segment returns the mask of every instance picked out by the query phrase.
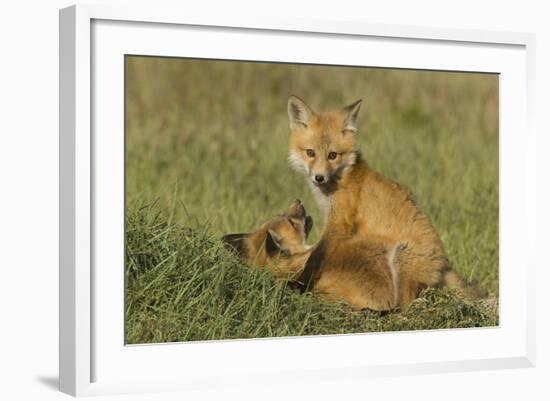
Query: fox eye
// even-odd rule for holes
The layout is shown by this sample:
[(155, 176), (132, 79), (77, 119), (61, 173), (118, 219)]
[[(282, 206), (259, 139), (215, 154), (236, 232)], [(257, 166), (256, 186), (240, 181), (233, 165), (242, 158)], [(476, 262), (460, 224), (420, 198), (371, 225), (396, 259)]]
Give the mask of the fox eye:
[(287, 219), (290, 224), (291, 224), (294, 229), (297, 229), (297, 225), (296, 224), (292, 219), (288, 218)]
[(315, 157), (315, 151), (311, 149), (307, 149), (306, 152), (307, 156), (311, 158)]
[(331, 160), (332, 160), (336, 159), (337, 155), (337, 153), (335, 152), (330, 152), (328, 155), (328, 159)]

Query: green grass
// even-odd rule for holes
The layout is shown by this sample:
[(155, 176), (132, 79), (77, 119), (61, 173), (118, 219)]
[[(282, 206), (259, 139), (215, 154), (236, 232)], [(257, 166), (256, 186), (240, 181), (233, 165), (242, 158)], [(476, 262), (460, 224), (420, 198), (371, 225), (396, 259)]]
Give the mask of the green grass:
[(127, 222), (126, 272), (127, 282), (127, 342), (132, 343), (184, 341), (350, 333), (447, 328), (491, 326), (498, 324), (496, 316), (478, 303), (464, 300), (447, 290), (426, 290), (405, 313), (382, 314), (370, 311), (355, 312), (343, 303), (328, 303), (311, 294), (300, 295), (286, 287), (286, 282), (274, 279), (267, 270), (247, 267), (221, 245), (218, 239), (210, 235), (205, 227), (200, 230), (187, 229), (172, 223), (158, 211), (158, 205), (144, 205), (128, 215)]
[(225, 233), (251, 230), (270, 217), (285, 210), (293, 198), (301, 198), (316, 222), (310, 241), (314, 243), (319, 237), (321, 219), (303, 178), (292, 171), (287, 163), (288, 135), (286, 101), (289, 93), (301, 96), (314, 108), (325, 109), (340, 107), (362, 97), (365, 102), (359, 117), (360, 148), (371, 166), (412, 189), (420, 206), (430, 217), (442, 239), (453, 267), (464, 277), (498, 297), (498, 79), (497, 75), (226, 62), (130, 57), (126, 64), (126, 94), (127, 342), (134, 343), (418, 329), (497, 325), (497, 316), (476, 304), (463, 301), (447, 291), (428, 290), (404, 313), (380, 314), (350, 311), (345, 305), (327, 303), (312, 294), (297, 295), (263, 271), (247, 268), (220, 247), (218, 238)]

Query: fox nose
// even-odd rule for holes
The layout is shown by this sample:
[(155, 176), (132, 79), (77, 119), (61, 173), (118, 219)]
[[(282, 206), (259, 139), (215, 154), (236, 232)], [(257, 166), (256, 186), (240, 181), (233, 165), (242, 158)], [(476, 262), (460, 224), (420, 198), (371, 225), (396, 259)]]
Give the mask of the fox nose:
[(315, 181), (318, 183), (323, 183), (325, 179), (326, 178), (322, 175), (315, 175)]

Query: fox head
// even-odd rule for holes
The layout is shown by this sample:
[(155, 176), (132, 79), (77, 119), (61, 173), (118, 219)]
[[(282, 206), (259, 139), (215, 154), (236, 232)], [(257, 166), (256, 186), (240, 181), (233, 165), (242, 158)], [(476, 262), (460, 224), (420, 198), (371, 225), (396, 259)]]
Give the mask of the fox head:
[(313, 225), (313, 221), (311, 217), (307, 215), (306, 211), (300, 200), (295, 200), (290, 206), (285, 213), (276, 216), (263, 223), (259, 228), (252, 232), (244, 233), (229, 234), (221, 237), (226, 247), (234, 251), (244, 260), (248, 263), (254, 263), (268, 265), (273, 263), (280, 259), (307, 251), (310, 247), (305, 244)]
[(355, 164), (358, 156), (356, 146), (357, 118), (362, 101), (361, 99), (338, 111), (328, 112), (315, 112), (302, 100), (295, 96), (290, 96), (288, 102), (288, 113), (291, 132), (289, 158), (291, 165), (299, 172), (305, 175), (308, 180), (324, 192), (329, 190), (345, 172), (347, 168)]

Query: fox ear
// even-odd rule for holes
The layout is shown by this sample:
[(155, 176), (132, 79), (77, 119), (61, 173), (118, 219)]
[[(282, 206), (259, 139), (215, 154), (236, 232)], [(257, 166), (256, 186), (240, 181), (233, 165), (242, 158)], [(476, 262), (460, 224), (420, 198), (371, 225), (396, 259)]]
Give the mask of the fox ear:
[(278, 234), (271, 230), (268, 229), (265, 243), (266, 251), (269, 256), (274, 256), (279, 253), (286, 254), (286, 252), (283, 248), (281, 243), (282, 239)]
[(357, 132), (357, 120), (358, 114), (362, 103), (361, 99), (347, 106), (342, 110), (345, 115), (344, 125), (343, 130), (344, 132), (349, 131), (353, 133)]
[(224, 235), (221, 239), (227, 249), (234, 251), (237, 255), (241, 257), (245, 255), (247, 250), (247, 246), (248, 238), (251, 235), (248, 233), (237, 233), (231, 234)]
[(314, 113), (313, 112), (306, 103), (296, 96), (291, 95), (288, 100), (288, 107), (287, 105), (290, 127), (292, 129), (299, 127), (299, 126), (308, 128), (307, 127), (309, 120)]

